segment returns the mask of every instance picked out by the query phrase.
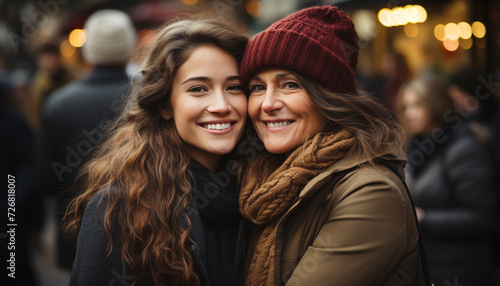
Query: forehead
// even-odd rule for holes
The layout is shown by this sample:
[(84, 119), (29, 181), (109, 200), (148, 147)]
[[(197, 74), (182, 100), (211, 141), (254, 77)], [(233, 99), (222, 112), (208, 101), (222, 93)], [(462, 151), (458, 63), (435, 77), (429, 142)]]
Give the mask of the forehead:
[(253, 76), (253, 79), (267, 80), (278, 79), (282, 78), (286, 76), (294, 76), (292, 72), (292, 71), (284, 69), (274, 68), (270, 68), (272, 69), (267, 69), (260, 72)]
[(236, 59), (228, 52), (214, 45), (203, 45), (193, 49), (186, 60), (179, 68), (176, 74), (176, 77), (204, 76), (214, 76), (220, 73), (231, 73), (238, 74), (238, 65)]

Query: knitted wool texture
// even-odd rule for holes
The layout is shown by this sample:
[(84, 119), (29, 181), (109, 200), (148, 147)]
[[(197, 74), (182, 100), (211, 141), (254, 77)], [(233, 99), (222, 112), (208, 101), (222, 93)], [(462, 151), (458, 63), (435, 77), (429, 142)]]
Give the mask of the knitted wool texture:
[(345, 93), (356, 93), (356, 86), (354, 75), (354, 70), (356, 66), (359, 52), (358, 37), (351, 19), (343, 12), (332, 6), (323, 6), (304, 9), (294, 13), (281, 20), (277, 21), (264, 31), (253, 37), (247, 47), (241, 65), (240, 74), (242, 86), (246, 89), (252, 77), (261, 71), (271, 68), (279, 68), (293, 71), (312, 80), (324, 87), (336, 92)]
[(245, 285), (254, 286), (275, 285), (275, 277), (276, 273), (275, 264), (275, 243), (277, 232), (277, 225), (281, 218), (297, 199), (300, 192), (307, 183), (314, 177), (318, 175), (343, 157), (350, 149), (355, 141), (355, 137), (350, 131), (342, 131), (335, 133), (319, 133), (293, 152), (283, 163), (278, 156), (267, 153), (260, 155), (250, 163), (242, 179), (242, 187), (239, 200), (240, 210), (243, 216), (258, 225), (265, 226), (258, 240), (249, 270)]

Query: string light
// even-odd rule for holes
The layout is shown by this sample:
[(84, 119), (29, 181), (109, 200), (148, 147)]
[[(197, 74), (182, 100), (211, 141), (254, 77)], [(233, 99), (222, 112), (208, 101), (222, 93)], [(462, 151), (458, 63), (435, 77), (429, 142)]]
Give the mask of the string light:
[(418, 5), (407, 5), (404, 7), (396, 7), (392, 9), (384, 8), (379, 11), (378, 16), (379, 21), (383, 26), (388, 27), (405, 25), (409, 23), (415, 24), (418, 23), (424, 23), (427, 19), (427, 11), (422, 6)]

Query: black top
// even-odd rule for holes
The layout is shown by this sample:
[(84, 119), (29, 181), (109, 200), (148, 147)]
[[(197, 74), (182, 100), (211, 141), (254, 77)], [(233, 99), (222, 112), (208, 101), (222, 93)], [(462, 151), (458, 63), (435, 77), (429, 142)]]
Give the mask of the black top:
[[(109, 237), (105, 230), (103, 220), (107, 204), (113, 197), (114, 189), (103, 189), (96, 194), (89, 203), (85, 211), (80, 231), (78, 237), (77, 252), (71, 277), (70, 285), (113, 285), (113, 283), (127, 285), (135, 279), (133, 273), (123, 265), (121, 257), (121, 249), (115, 242), (111, 255), (107, 256), (107, 248)], [(242, 284), (240, 272), (244, 240), (245, 224), (238, 214), (231, 222), (224, 226), (217, 226), (208, 222), (201, 214), (200, 207), (192, 199), (188, 213), (192, 228), (191, 237), (195, 243), (191, 247), (194, 253), (198, 254), (196, 259), (197, 263), (195, 271), (200, 279), (202, 285), (238, 285)], [(209, 171), (205, 171), (196, 164), (190, 164), (189, 168), (194, 177), (195, 182), (206, 179)], [(183, 215), (179, 215), (179, 222), (182, 227), (187, 228), (187, 222)], [(120, 238), (120, 228), (117, 222), (113, 224), (114, 230)], [(138, 284), (142, 285), (152, 285), (152, 280), (145, 279)], [(201, 187), (198, 182), (196, 189)], [(195, 165), (196, 170), (192, 170)]]

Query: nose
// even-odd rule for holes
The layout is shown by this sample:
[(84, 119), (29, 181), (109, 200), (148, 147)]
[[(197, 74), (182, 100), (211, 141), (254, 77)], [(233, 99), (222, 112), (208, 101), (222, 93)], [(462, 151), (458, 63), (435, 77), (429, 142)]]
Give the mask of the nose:
[(212, 94), (214, 95), (211, 100), (212, 100), (211, 104), (208, 106), (207, 111), (211, 113), (215, 113), (221, 115), (225, 115), (229, 113), (230, 113), (231, 109), (226, 97), (223, 92), (219, 91)]
[(264, 100), (261, 107), (264, 112), (269, 114), (282, 109), (284, 105), (282, 101), (276, 99), (277, 95), (272, 89), (268, 89), (267, 91), (266, 89), (266, 93), (264, 96)]

